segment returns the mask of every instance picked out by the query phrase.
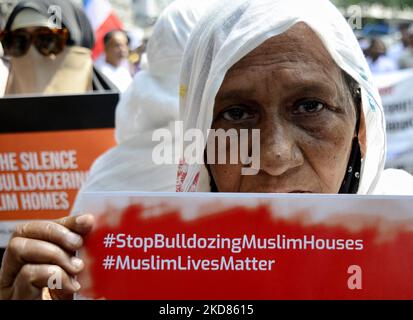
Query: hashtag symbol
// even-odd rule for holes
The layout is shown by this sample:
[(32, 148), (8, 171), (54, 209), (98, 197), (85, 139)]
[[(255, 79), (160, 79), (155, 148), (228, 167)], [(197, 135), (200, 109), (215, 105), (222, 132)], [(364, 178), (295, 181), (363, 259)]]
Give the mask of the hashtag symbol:
[(109, 270), (113, 268), (115, 264), (115, 260), (113, 256), (106, 256), (106, 257), (103, 261), (103, 266), (105, 270)]
[(111, 248), (115, 243), (115, 237), (113, 233), (111, 234), (107, 234), (103, 241), (105, 248)]

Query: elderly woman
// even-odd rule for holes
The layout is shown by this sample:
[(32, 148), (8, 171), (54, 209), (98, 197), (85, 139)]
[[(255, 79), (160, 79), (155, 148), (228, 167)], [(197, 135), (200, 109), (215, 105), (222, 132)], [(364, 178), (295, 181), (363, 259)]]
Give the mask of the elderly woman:
[[(242, 175), (242, 164), (191, 164), (183, 162), (179, 169), (177, 191), (350, 193), (366, 194), (411, 193), (412, 179), (408, 174), (394, 170), (383, 174), (385, 147), (384, 117), (377, 90), (372, 86), (366, 62), (355, 38), (345, 20), (328, 0), (233, 0), (208, 13), (194, 30), (185, 51), (181, 76), (181, 114), (186, 129), (199, 128), (206, 134), (210, 128), (235, 129), (259, 129), (261, 133), (260, 150), (260, 167), (256, 175)], [(90, 231), (93, 225), (93, 216), (83, 215), (54, 222), (32, 222), (18, 228), (7, 249), (0, 274), (0, 294), (3, 299), (40, 297), (41, 288), (47, 286), (48, 269), (51, 265), (63, 271), (63, 289), (50, 291), (53, 298), (67, 298), (81, 286), (70, 278), (82, 270), (83, 262), (73, 256), (73, 252), (82, 246), (82, 237)], [(399, 190), (388, 183), (397, 180)]]
[[(356, 193), (361, 194), (412, 194), (412, 179), (406, 172), (391, 170), (383, 171), (385, 156), (385, 131), (384, 116), (379, 95), (371, 80), (371, 75), (362, 52), (352, 31), (347, 22), (329, 1), (261, 1), (247, 1), (239, 0), (226, 4), (209, 14), (215, 18), (202, 20), (193, 32), (185, 53), (181, 79), (181, 115), (185, 130), (198, 127), (205, 135), (209, 129), (260, 129), (260, 169), (256, 175), (241, 175), (242, 164), (213, 164), (206, 166), (199, 164), (181, 165), (178, 178), (177, 191), (266, 192)], [(211, 179), (203, 178), (205, 171)]]

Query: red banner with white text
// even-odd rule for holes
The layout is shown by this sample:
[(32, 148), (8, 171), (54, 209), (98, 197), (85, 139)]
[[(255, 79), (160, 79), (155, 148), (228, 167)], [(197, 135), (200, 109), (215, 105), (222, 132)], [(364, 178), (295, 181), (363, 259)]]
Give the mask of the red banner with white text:
[(78, 279), (83, 288), (76, 298), (110, 299), (203, 300), (233, 299), (237, 300), (274, 299), (413, 299), (413, 197), (390, 197), (327, 195), (191, 194), (129, 194), (92, 193), (83, 195), (82, 211), (97, 214), (97, 224), (80, 255), (85, 261), (85, 269)]

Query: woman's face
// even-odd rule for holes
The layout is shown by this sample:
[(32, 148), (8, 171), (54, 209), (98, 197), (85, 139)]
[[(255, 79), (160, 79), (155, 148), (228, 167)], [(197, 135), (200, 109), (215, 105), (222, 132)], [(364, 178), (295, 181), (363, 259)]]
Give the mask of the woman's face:
[[(302, 22), (280, 35), (269, 39), (234, 65), (227, 73), (215, 100), (212, 129), (260, 129), (260, 169), (257, 175), (241, 175), (242, 164), (221, 164), (208, 165), (219, 192), (298, 193), (304, 192), (317, 193), (338, 193), (343, 180), (351, 150), (352, 140), (355, 135), (356, 113), (354, 103), (341, 70), (335, 63), (314, 32)], [(228, 160), (230, 151), (228, 142), (226, 153)]]

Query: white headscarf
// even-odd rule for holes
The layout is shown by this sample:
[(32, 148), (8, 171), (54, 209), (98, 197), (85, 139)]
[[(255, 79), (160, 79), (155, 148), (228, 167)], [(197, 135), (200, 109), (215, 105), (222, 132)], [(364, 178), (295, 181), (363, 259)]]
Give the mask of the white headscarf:
[(148, 43), (146, 55), (147, 61), (142, 70), (137, 73), (130, 88), (122, 95), (116, 111), (116, 142), (121, 143), (144, 132), (151, 132), (156, 129), (168, 126), (169, 122), (178, 119), (179, 99), (179, 77), (184, 49), (191, 32), (207, 7), (206, 1), (200, 0), (177, 0), (166, 8), (155, 25), (153, 33)]
[(148, 43), (147, 56), (148, 61), (144, 69), (135, 75), (133, 82), (126, 92), (121, 96), (116, 112), (116, 138), (118, 145), (104, 154), (96, 160), (91, 169), (89, 177), (80, 191), (71, 213), (76, 213), (82, 193), (92, 191), (151, 191), (158, 192), (175, 191), (177, 165), (156, 165), (152, 160), (152, 149), (160, 142), (152, 141), (152, 134), (154, 130), (164, 127), (168, 128), (170, 122), (177, 120), (179, 105), (179, 76), (184, 49), (190, 34), (195, 25), (207, 8), (208, 4), (202, 0), (177, 0), (167, 7), (156, 23), (153, 34)]
[[(200, 22), (192, 33), (185, 52), (181, 76), (181, 90), (182, 94), (180, 104), (181, 118), (184, 122), (184, 130), (195, 128), (201, 129), (205, 136), (212, 123), (214, 100), (227, 71), (239, 60), (267, 40), (286, 31), (299, 22), (304, 22), (317, 34), (337, 65), (360, 84), (362, 93), (362, 107), (367, 127), (367, 151), (362, 163), (361, 176), (358, 194), (373, 194), (384, 167), (386, 148), (385, 123), (383, 109), (378, 91), (372, 83), (372, 77), (363, 54), (350, 26), (335, 6), (326, 0), (231, 0), (218, 7)], [(199, 164), (190, 165), (183, 163), (178, 170), (177, 191), (210, 191), (209, 183), (199, 177), (200, 173), (205, 172), (204, 166)]]

